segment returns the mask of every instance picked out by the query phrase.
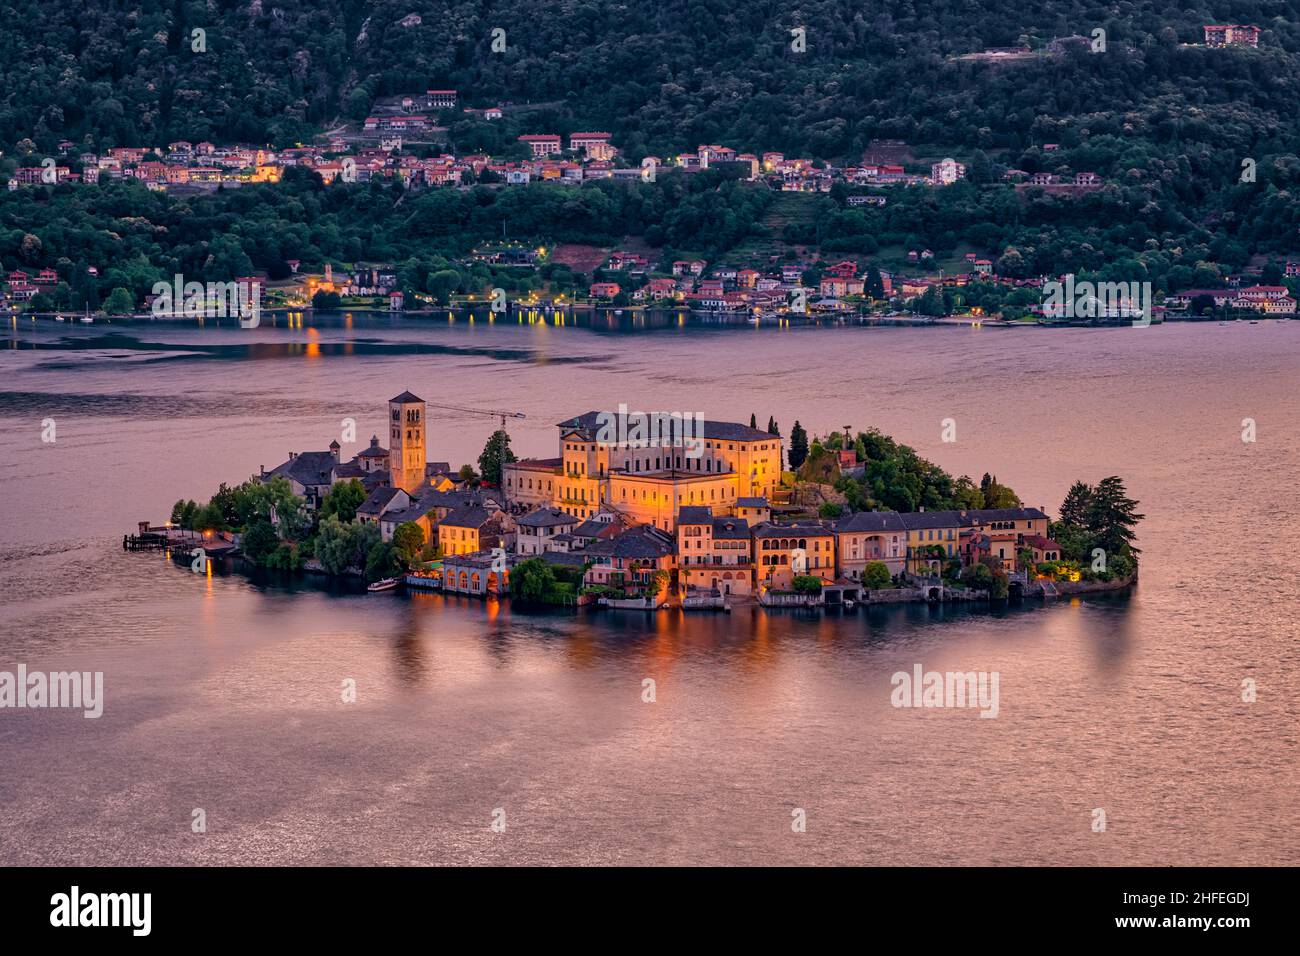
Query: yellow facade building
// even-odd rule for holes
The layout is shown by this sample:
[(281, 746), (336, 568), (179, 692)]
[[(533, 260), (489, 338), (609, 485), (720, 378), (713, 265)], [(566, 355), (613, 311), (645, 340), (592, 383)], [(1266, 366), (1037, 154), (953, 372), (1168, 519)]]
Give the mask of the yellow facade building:
[(672, 533), (681, 507), (708, 506), (718, 515), (734, 513), (738, 498), (768, 498), (780, 482), (781, 438), (741, 424), (678, 418), (679, 431), (662, 430), (656, 437), (644, 438), (631, 428), (610, 428), (611, 414), (592, 412), (559, 423), (560, 459), (518, 461), (505, 466), (503, 492), (511, 503), (554, 506), (585, 519), (604, 508), (620, 512), (638, 524), (649, 524)]
[[(981, 509), (904, 513), (899, 516), (907, 530), (907, 571), (917, 573), (939, 569), (943, 562), (960, 556), (962, 530), (975, 528), (985, 532), (1011, 532), (1012, 543), (1021, 536), (1036, 535), (1047, 537), (1048, 517), (1042, 509), (1023, 508)], [(937, 547), (943, 553), (942, 563), (938, 556), (939, 552), (932, 549)], [(1010, 557), (1014, 560), (1014, 549)]]
[(796, 521), (782, 524), (764, 523), (754, 528), (752, 534), (752, 546), (758, 585), (766, 589), (789, 590), (796, 576), (817, 576), (826, 584), (834, 583), (836, 576), (835, 532), (831, 528), (814, 521)]

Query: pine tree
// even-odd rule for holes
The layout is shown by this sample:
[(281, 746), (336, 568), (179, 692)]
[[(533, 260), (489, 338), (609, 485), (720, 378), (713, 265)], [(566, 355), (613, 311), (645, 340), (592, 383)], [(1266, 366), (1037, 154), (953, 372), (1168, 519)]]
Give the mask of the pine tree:
[(1116, 476), (1104, 478), (1094, 489), (1086, 511), (1086, 526), (1092, 537), (1092, 546), (1102, 548), (1107, 555), (1140, 554), (1140, 550), (1133, 546), (1134, 528), (1145, 516), (1136, 512), (1137, 501), (1128, 497), (1122, 480)]
[(791, 470), (797, 470), (807, 458), (808, 452), (808, 435), (797, 420), (791, 429), (788, 462)]
[(757, 428), (757, 422), (755, 413), (751, 412), (751, 416), (749, 426), (750, 428), (755, 429)]
[(781, 433), (774, 417), (769, 417), (769, 422), (767, 428), (768, 434), (779, 437)]
[(871, 265), (868, 269), (864, 291), (866, 295), (873, 299), (885, 299), (885, 293), (882, 276), (875, 265)]
[(1094, 491), (1091, 486), (1081, 481), (1076, 481), (1070, 488), (1061, 506), (1059, 518), (1060, 523), (1082, 528), (1086, 527), (1088, 507)]

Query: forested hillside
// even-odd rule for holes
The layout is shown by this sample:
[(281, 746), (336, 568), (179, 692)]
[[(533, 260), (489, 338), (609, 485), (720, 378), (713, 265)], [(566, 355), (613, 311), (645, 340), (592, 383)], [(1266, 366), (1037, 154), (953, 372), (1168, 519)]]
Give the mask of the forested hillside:
[[(1192, 148), (1294, 150), (1300, 71), (1300, 6), (1278, 0), (1146, 0), (1109, 4), (1077, 0), (951, 0), (939, 4), (880, 0), (643, 0), (613, 4), (604, 0), (378, 0), (309, 3), (302, 0), (147, 0), (141, 3), (8, 0), (0, 33), (0, 144), (30, 138), (44, 151), (65, 138), (102, 147), (203, 139), (287, 144), (342, 118), (362, 118), (376, 95), (453, 86), (470, 105), (510, 101), (554, 104), (539, 119), (560, 129), (608, 128), (631, 158), (718, 142), (839, 159), (855, 157), (872, 137), (900, 138), (919, 145), (1021, 149), (1031, 144), (1113, 134), (1165, 151)], [(1098, 28), (1107, 31), (1106, 54), (1073, 53), (1012, 66), (953, 60), (953, 55), (1025, 42), (1032, 45)], [(1203, 23), (1255, 23), (1263, 29), (1259, 52), (1180, 48), (1200, 40)], [(792, 52), (790, 28), (806, 28), (807, 52)], [(505, 30), (506, 51), (491, 52), (493, 28)], [(204, 52), (192, 51), (195, 28), (204, 31)]]
[[(754, 247), (880, 257), (888, 267), (909, 249), (931, 249), (941, 258), (972, 250), (995, 258), (999, 275), (1026, 277), (1069, 271), (1153, 283), (1167, 291), (1214, 284), (1259, 254), (1278, 261), (1300, 248), (1300, 3), (1265, 0), (1099, 3), (1082, 0), (953, 0), (949, 2), (662, 0), (498, 0), (494, 2), (234, 0), (75, 4), (64, 0), (8, 0), (0, 40), (0, 168), (52, 154), (63, 139), (91, 149), (162, 145), (176, 139), (291, 144), (368, 115), (376, 96), (455, 87), (464, 105), (529, 104), (492, 124), (445, 113), (454, 150), (513, 147), (517, 133), (607, 129), (628, 161), (719, 142), (743, 151), (777, 150), (830, 162), (856, 162), (872, 139), (904, 139), (918, 158), (953, 154), (969, 165), (969, 177), (949, 187), (892, 190), (886, 207), (848, 207), (842, 182), (828, 194), (790, 197), (716, 173), (664, 175), (658, 183), (594, 182), (582, 186), (404, 190), (375, 184), (324, 187), (315, 174), (293, 169), (284, 182), (189, 196), (154, 193), (135, 183), (30, 188), (0, 195), (0, 268), (56, 266), (63, 275), (99, 266), (98, 290), (74, 290), (73, 302), (120, 285), (139, 294), (173, 271), (215, 280), (258, 270), (281, 276), (292, 258), (310, 264), (364, 260), (402, 262), (412, 288), (432, 289), (431, 276), (459, 268), (461, 290), (474, 291), (479, 280), (454, 260), (483, 238), (612, 243), (632, 234), (659, 248), (719, 258)], [(1074, 197), (1018, 191), (1000, 181), (1005, 168), (1058, 173), (1095, 171), (1104, 185)], [(1262, 28), (1258, 50), (1199, 47), (1205, 23), (1252, 23)], [(1091, 34), (1104, 29), (1107, 49), (1048, 52), (1052, 38)], [(1042, 54), (1001, 64), (959, 57), (1008, 45)], [(790, 29), (806, 29), (807, 52), (792, 51)], [(505, 29), (505, 52), (491, 52), (495, 28)], [(1254, 180), (1241, 181), (1244, 160), (1253, 162)]]

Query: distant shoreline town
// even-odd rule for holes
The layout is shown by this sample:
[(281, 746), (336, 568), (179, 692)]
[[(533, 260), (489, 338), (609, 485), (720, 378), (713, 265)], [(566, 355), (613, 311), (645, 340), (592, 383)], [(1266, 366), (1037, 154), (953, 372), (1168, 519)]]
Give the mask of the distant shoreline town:
[[(1078, 310), (1051, 306), (1045, 287), (1070, 280), (1069, 275), (1034, 275), (1017, 249), (995, 243), (964, 243), (936, 252), (905, 236), (903, 247), (854, 255), (823, 244), (820, 232), (804, 237), (797, 206), (830, 201), (843, 217), (869, 217), (854, 229), (871, 236), (901, 191), (941, 190), (963, 181), (1011, 191), (1022, 205), (1049, 200), (1070, 203), (1121, 188), (1098, 173), (1072, 166), (1062, 143), (1036, 140), (1011, 169), (975, 150), (962, 162), (938, 152), (918, 157), (903, 139), (871, 139), (856, 161), (841, 163), (708, 142), (676, 154), (627, 156), (607, 130), (514, 133), (534, 116), (530, 107), (509, 102), (467, 107), (457, 89), (433, 89), (375, 98), (366, 119), (328, 131), (315, 142), (279, 147), (180, 140), (161, 145), (90, 148), (63, 139), (54, 155), (40, 156), (29, 141), (5, 186), (9, 192), (127, 182), (181, 198), (282, 181), (290, 174), (308, 174), (324, 186), (383, 183), (408, 191), (572, 187), (603, 180), (642, 183), (669, 176), (693, 177), (710, 171), (796, 205), (775, 212), (767, 231), (784, 249), (758, 243), (711, 255), (649, 244), (639, 235), (601, 244), (506, 239), (481, 242), (471, 250), (446, 251), (440, 273), (458, 272), (451, 289), (438, 289), (428, 274), (412, 283), (399, 261), (304, 261), (291, 257), (258, 274), (224, 275), (256, 309), (354, 308), (412, 313), (492, 301), (493, 308), (541, 306), (548, 309), (662, 307), (762, 317), (819, 315), (948, 317), (975, 323), (1129, 324), (1140, 310), (1144, 324), (1179, 318), (1295, 315), (1300, 279), (1300, 254), (1257, 255), (1231, 268), (1188, 269), (1159, 296), (1147, 288), (1139, 311), (1127, 293)], [(223, 315), (211, 298), (161, 309), (156, 296), (109, 281), (106, 263), (45, 263), (34, 253), (2, 276), (0, 307), (16, 312), (186, 317)], [(1036, 50), (1020, 47), (961, 55), (997, 63), (1094, 51), (1096, 39), (1067, 35)], [(512, 134), (495, 136), (494, 152), (446, 152), (448, 124), (472, 120), (495, 132), (507, 118)], [(1204, 25), (1205, 49), (1256, 48), (1261, 30), (1254, 25)]]
[[(718, 608), (753, 602), (770, 607), (1043, 597), (1122, 589), (1136, 580), (1137, 558), (1130, 531), (1138, 519), (1117, 477), (1093, 487), (1076, 483), (1057, 523), (986, 474), (982, 482), (952, 478), (879, 433), (837, 433), (811, 441), (796, 421), (787, 448), (774, 421), (767, 428), (663, 412), (664, 431), (646, 431), (642, 412), (589, 412), (557, 423), (557, 458), (518, 460), (510, 450), (504, 421), (523, 413), (441, 406), (404, 391), (388, 402), (387, 448), (376, 434), (358, 454), (344, 460), (338, 440), (325, 450), (300, 452), (233, 489), (224, 485), (208, 505), (179, 501), (166, 525), (143, 524), (122, 542), (127, 550), (168, 549), (198, 572), (210, 572), (213, 560), (238, 557), (276, 571), (310, 570), (424, 589), (571, 606)], [(437, 416), (480, 415), (502, 419), (475, 468), (427, 460), (426, 430), (431, 409)], [(925, 475), (927, 498), (957, 507), (885, 509), (866, 492), (874, 467)]]

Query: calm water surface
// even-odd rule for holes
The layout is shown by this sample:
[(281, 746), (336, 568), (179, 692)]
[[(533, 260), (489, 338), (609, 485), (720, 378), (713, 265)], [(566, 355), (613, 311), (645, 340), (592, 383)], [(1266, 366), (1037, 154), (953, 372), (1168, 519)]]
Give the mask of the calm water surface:
[[(21, 322), (0, 332), (0, 668), (103, 670), (107, 703), (98, 721), (65, 711), (0, 711), (0, 863), (501, 863), (1300, 864), (1297, 756), (1300, 616), (1296, 474), (1300, 459), (1300, 322), (1091, 330), (786, 328), (586, 327), (324, 315), (305, 327)], [(800, 421), (811, 432), (878, 426), (957, 474), (993, 472), (1027, 501), (1055, 512), (1070, 482), (1121, 474), (1144, 511), (1142, 584), (1131, 596), (994, 612), (914, 607), (849, 614), (527, 614), (462, 598), (347, 595), (188, 572), (153, 554), (123, 555), (120, 537), (142, 519), (162, 520), (178, 497), (202, 498), (298, 451), (324, 448), (353, 417), (361, 443), (384, 428), (385, 399), (407, 388), (431, 402), (526, 412), (509, 430), (519, 454), (554, 456), (557, 421), (595, 407), (706, 411), (714, 419)], [(890, 707), (890, 675), (919, 663), (927, 669), (1000, 672), (1000, 715)], [(430, 458), (474, 461), (494, 422), (430, 408)], [(958, 442), (939, 441), (943, 418), (956, 419)], [(807, 810), (807, 833), (791, 832), (791, 809)], [(208, 833), (191, 833), (193, 809), (206, 810)], [(356, 680), (358, 702), (342, 703), (341, 681)], [(1245, 417), (1256, 419), (1258, 442), (1240, 440)], [(1257, 702), (1241, 701), (1242, 679), (1257, 681)], [(1106, 833), (1092, 832), (1093, 808), (1107, 811)], [(656, 680), (657, 702), (641, 702), (644, 678)], [(493, 809), (505, 809), (507, 832), (491, 832)], [(45, 418), (55, 419), (57, 442), (40, 441)]]

